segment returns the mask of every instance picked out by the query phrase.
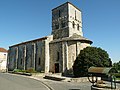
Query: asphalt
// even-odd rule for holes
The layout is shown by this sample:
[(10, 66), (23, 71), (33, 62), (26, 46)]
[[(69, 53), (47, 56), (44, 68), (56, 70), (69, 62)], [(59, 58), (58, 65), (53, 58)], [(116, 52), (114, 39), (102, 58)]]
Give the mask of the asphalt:
[(34, 79), (26, 78), (27, 77), (22, 77), (17, 75), (13, 75), (2, 73), (0, 73), (0, 90), (51, 90), (49, 88), (42, 83)]
[[(6, 74), (0, 73), (0, 90), (91, 90), (91, 83), (89, 82), (67, 82), (63, 80), (64, 81), (57, 81), (45, 79), (42, 77), (45, 75), (40, 75), (26, 76), (22, 75), (10, 74)], [(120, 85), (118, 82), (117, 85), (118, 89), (116, 90), (120, 90)]]

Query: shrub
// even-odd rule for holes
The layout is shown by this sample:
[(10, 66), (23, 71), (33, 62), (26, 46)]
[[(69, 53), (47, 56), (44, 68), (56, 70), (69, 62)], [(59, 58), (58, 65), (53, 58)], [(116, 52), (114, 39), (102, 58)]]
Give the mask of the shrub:
[(88, 48), (84, 48), (81, 52), (80, 50), (80, 53), (76, 59), (73, 66), (73, 72), (75, 77), (86, 76), (88, 75), (88, 68), (92, 66), (99, 67), (111, 67), (112, 66), (112, 62), (110, 58), (109, 57), (108, 53), (104, 50), (100, 48), (94, 47), (86, 47)]
[(28, 70), (27, 68), (26, 73), (36, 73), (35, 69), (31, 68), (29, 69)]

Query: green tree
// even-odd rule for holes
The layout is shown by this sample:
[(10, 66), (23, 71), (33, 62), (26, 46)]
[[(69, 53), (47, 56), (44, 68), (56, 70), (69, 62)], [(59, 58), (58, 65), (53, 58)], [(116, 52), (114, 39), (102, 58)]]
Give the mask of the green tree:
[(73, 72), (75, 77), (86, 76), (88, 71), (88, 68), (92, 66), (99, 67), (111, 67), (112, 66), (112, 62), (110, 58), (109, 57), (108, 53), (104, 50), (100, 48), (94, 47), (88, 47), (86, 48), (81, 51), (80, 52), (80, 53), (76, 59), (73, 66)]
[(120, 61), (115, 63), (114, 62), (113, 67), (115, 67), (119, 72), (120, 70)]

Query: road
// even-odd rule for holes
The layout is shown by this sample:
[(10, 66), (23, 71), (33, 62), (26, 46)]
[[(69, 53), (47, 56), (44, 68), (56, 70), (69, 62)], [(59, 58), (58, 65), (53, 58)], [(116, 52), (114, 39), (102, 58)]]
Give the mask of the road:
[(90, 83), (73, 83), (69, 82), (55, 81), (43, 79), (42, 78), (38, 80), (36, 80), (29, 78), (18, 75), (13, 75), (4, 73), (0, 73), (0, 90), (90, 90)]
[(15, 75), (6, 74), (2, 73), (0, 73), (0, 90), (50, 90), (48, 88), (39, 81), (32, 79), (19, 76)]
[[(58, 81), (54, 81), (41, 78), (37, 79), (39, 80), (32, 79), (28, 76), (29, 78), (22, 76), (18, 75), (14, 75), (2, 73), (0, 73), (0, 90), (92, 90), (90, 89), (91, 83), (88, 82), (84, 83), (86, 82), (82, 83), (68, 82)], [(117, 87), (120, 88), (120, 84), (117, 84)]]
[(86, 82), (82, 83), (69, 82), (57, 81), (47, 80), (46, 82), (44, 79), (44, 83), (45, 83), (50, 86), (53, 90), (92, 90), (90, 88), (91, 84), (88, 82), (84, 83)]

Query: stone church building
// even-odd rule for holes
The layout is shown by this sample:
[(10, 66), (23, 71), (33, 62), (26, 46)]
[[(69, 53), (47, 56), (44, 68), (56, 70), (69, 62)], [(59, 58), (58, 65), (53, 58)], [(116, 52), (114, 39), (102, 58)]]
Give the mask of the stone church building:
[(75, 6), (71, 3), (69, 2), (67, 2), (53, 9), (52, 10), (52, 31), (51, 35), (33, 40), (20, 43), (9, 47), (8, 60), (8, 70), (21, 69), (23, 70), (32, 69), (30, 68), (34, 69), (39, 72), (39, 71), (43, 71), (46, 73), (52, 72), (55, 73), (65, 73), (70, 70), (71, 70), (74, 62), (76, 58), (82, 49), (88, 47), (86, 46), (90, 46), (92, 43), (92, 41), (84, 37), (83, 38), (82, 25), (82, 13), (80, 9)]

